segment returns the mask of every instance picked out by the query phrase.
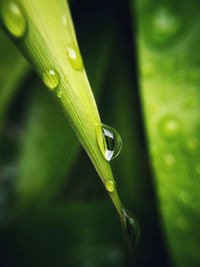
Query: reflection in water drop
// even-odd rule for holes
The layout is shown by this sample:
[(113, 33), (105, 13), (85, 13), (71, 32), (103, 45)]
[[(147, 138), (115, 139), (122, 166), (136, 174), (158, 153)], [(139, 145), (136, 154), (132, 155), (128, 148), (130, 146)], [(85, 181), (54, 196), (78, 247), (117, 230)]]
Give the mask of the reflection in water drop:
[(20, 6), (19, 5), (16, 1), (8, 0), (7, 0), (3, 2), (2, 11), (2, 19), (4, 23), (5, 26), (12, 35), (18, 38), (23, 36), (25, 33), (27, 25), (26, 21)]
[(139, 224), (137, 220), (134, 216), (133, 214), (132, 214), (127, 210), (123, 208), (122, 213), (123, 211), (125, 221), (125, 225), (126, 229), (125, 229), (128, 235), (130, 241), (133, 247), (136, 245), (139, 239), (140, 235), (140, 228)]
[(168, 9), (163, 7), (164, 8), (159, 8), (154, 14), (151, 20), (151, 27), (152, 25), (151, 33), (154, 40), (158, 43), (166, 42), (174, 37), (180, 29), (181, 27), (181, 23), (180, 19), (176, 16)]
[(67, 50), (67, 55), (72, 66), (75, 70), (83, 70), (83, 64), (82, 59), (80, 53), (77, 48), (73, 47), (68, 47)]
[(60, 79), (59, 75), (55, 70), (52, 69), (45, 71), (43, 74), (42, 78), (44, 83), (49, 89), (53, 90), (59, 85)]
[(97, 140), (101, 151), (106, 160), (109, 161), (114, 158), (117, 157), (121, 150), (122, 145), (122, 141), (120, 136), (118, 132), (114, 129), (109, 126), (102, 124), (96, 123), (95, 126), (96, 126)]
[(115, 182), (111, 180), (109, 180), (105, 182), (105, 186), (107, 190), (107, 191), (112, 192), (114, 191), (115, 187)]

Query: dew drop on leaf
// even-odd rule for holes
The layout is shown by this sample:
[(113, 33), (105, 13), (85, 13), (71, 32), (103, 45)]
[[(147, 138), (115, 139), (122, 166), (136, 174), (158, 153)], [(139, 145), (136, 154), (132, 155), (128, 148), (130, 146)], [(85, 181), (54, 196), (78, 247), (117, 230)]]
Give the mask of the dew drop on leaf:
[(163, 172), (167, 174), (169, 173), (170, 174), (175, 174), (178, 170), (178, 166), (179, 166), (177, 157), (172, 153), (170, 152), (165, 152), (167, 153), (163, 153), (159, 158), (157, 158), (159, 166), (159, 169)]
[(57, 96), (60, 100), (62, 97), (62, 91), (59, 90), (57, 93)]
[(151, 19), (151, 33), (153, 38), (155, 42), (159, 43), (163, 43), (169, 40), (175, 36), (180, 29), (181, 27), (181, 23), (180, 19), (167, 8), (163, 7), (158, 9), (154, 12), (154, 13)]
[(105, 181), (105, 186), (107, 190), (107, 191), (112, 192), (114, 191), (115, 187), (115, 182), (112, 180), (109, 180)]
[(97, 139), (100, 150), (107, 161), (109, 161), (114, 158), (118, 156), (121, 150), (122, 144), (122, 140), (118, 132), (114, 129), (107, 125), (103, 124), (96, 123), (95, 125), (96, 127)]
[(176, 118), (172, 116), (166, 116), (159, 121), (159, 125), (158, 126), (160, 135), (165, 139), (170, 141), (174, 139), (180, 135), (180, 124), (177, 118)]
[(2, 7), (2, 19), (4, 24), (7, 29), (14, 37), (19, 38), (23, 36), (25, 34), (27, 26), (27, 23), (24, 16), (21, 8), (18, 3), (18, 2), (10, 0), (6, 1), (4, 1), (4, 3)]
[(83, 70), (83, 64), (82, 59), (80, 53), (77, 48), (73, 47), (68, 47), (67, 50), (67, 55), (72, 67), (76, 70)]
[(59, 75), (55, 70), (51, 69), (46, 71), (45, 71), (42, 76), (42, 79), (44, 83), (49, 89), (53, 90), (59, 85), (60, 79)]
[(188, 137), (184, 140), (184, 141), (182, 145), (182, 149), (185, 155), (190, 156), (196, 155), (199, 151), (199, 139), (195, 136), (190, 136)]
[(140, 227), (138, 221), (133, 214), (126, 209), (123, 208), (122, 212), (123, 212), (125, 223), (125, 227), (126, 233), (127, 233), (133, 247), (136, 245), (139, 239), (140, 235)]

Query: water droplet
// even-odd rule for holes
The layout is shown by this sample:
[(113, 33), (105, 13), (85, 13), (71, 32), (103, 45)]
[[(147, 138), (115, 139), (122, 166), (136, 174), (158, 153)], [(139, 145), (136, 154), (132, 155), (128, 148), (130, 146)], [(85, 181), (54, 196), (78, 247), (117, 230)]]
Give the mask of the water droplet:
[(107, 191), (112, 192), (114, 191), (115, 187), (115, 182), (111, 180), (109, 180), (105, 182), (105, 186), (107, 190)]
[(49, 70), (48, 70), (44, 72), (42, 77), (43, 81), (48, 88), (52, 90), (53, 90), (59, 85), (60, 79), (59, 75), (55, 70), (51, 69)]
[(62, 91), (60, 89), (57, 93), (57, 96), (60, 100), (62, 97)]
[(23, 36), (25, 33), (27, 25), (26, 21), (21, 8), (17, 2), (13, 0), (7, 0), (6, 2), (5, 0), (2, 9), (2, 19), (4, 23), (4, 24), (10, 33), (14, 36), (18, 38)]
[(171, 153), (167, 153), (163, 155), (159, 158), (158, 159), (159, 166), (160, 170), (164, 172), (164, 173), (168, 173), (173, 174), (171, 173), (176, 173), (178, 166), (177, 162), (177, 158)]
[(151, 35), (154, 40), (158, 43), (163, 43), (170, 40), (172, 38), (178, 33), (181, 28), (181, 22), (179, 18), (172, 13), (169, 9), (162, 7), (155, 11), (155, 12), (151, 20)]
[(67, 50), (67, 54), (69, 59), (72, 66), (75, 70), (83, 70), (83, 64), (82, 59), (80, 53), (77, 48), (73, 47), (68, 47)]
[(125, 229), (131, 242), (132, 246), (135, 246), (137, 243), (139, 239), (140, 235), (140, 227), (138, 222), (134, 215), (130, 213), (127, 209), (123, 209), (122, 211), (124, 215), (125, 227)]
[(176, 163), (176, 158), (171, 154), (165, 154), (164, 157), (164, 162), (167, 167), (172, 168)]
[(180, 124), (177, 118), (176, 118), (172, 116), (167, 116), (163, 118), (159, 121), (159, 132), (163, 138), (170, 141), (174, 139), (179, 136), (180, 136)]
[(122, 144), (122, 140), (118, 132), (114, 129), (107, 125), (103, 124), (96, 123), (95, 126), (96, 126), (97, 140), (101, 151), (106, 160), (109, 161), (114, 158), (117, 157), (121, 150)]
[(66, 15), (63, 15), (62, 18), (62, 22), (64, 25), (65, 27), (67, 24), (67, 19)]
[(199, 151), (199, 140), (198, 138), (194, 136), (191, 136), (189, 137), (183, 142), (182, 147), (183, 151), (187, 156), (191, 156), (196, 155)]

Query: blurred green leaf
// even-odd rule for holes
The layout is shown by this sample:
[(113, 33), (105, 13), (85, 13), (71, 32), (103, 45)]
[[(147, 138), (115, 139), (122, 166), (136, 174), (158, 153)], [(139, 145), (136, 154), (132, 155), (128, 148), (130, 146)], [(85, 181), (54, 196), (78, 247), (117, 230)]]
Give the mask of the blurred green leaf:
[[(54, 205), (41, 212), (30, 210), (25, 217), (19, 219), (17, 223), (6, 228), (1, 235), (1, 251), (2, 253), (1, 262), (6, 263), (2, 266), (22, 266), (28, 263), (30, 267), (39, 266), (59, 267), (70, 266), (77, 267), (82, 266), (82, 267), (90, 265), (96, 267), (125, 266), (125, 257), (122, 245), (122, 237), (120, 234), (120, 224), (117, 215), (110, 202), (104, 200), (102, 201), (96, 201), (64, 205)], [(8, 258), (6, 253), (9, 252), (13, 256)]]
[(0, 86), (0, 132), (1, 132), (9, 106), (13, 98), (23, 81), (26, 75), (29, 70), (29, 67), (27, 62), (18, 50), (11, 41), (1, 29), (0, 31)]
[(200, 120), (200, 96), (199, 92), (200, 78), (200, 58), (199, 53), (200, 29), (199, 10), (200, 6), (199, 1), (194, 0), (190, 1), (142, 1), (138, 0), (135, 11), (138, 16), (138, 24), (139, 26), (136, 38), (138, 42), (141, 94), (150, 153), (156, 181), (160, 207), (160, 211), (162, 215), (163, 225), (173, 261), (175, 266), (188, 266), (195, 267), (200, 265), (200, 234), (199, 221), (200, 213), (199, 209), (200, 201), (200, 188), (199, 184), (200, 174), (199, 164), (200, 160), (199, 147), (200, 140), (199, 136), (200, 132), (199, 124)]

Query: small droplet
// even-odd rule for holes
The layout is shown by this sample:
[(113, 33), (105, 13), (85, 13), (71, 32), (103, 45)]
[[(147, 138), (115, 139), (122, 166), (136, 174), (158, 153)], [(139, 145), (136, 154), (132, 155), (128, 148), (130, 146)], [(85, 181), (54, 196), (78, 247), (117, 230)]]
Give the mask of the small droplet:
[(59, 75), (55, 70), (51, 69), (49, 70), (48, 70), (44, 72), (42, 77), (43, 81), (48, 88), (52, 90), (53, 90), (59, 85), (60, 79)]
[(159, 121), (159, 132), (163, 138), (170, 141), (174, 139), (180, 135), (180, 124), (177, 118), (176, 118), (172, 116), (167, 116), (163, 118)]
[(105, 186), (107, 190), (107, 191), (112, 192), (114, 191), (115, 187), (115, 182), (111, 180), (109, 180), (105, 182)]
[(62, 91), (59, 90), (57, 93), (57, 96), (60, 100), (62, 97)]
[(169, 173), (171, 174), (176, 173), (178, 166), (177, 162), (177, 158), (171, 153), (167, 153), (158, 158), (159, 168), (159, 169), (165, 173)]
[(185, 155), (190, 156), (196, 155), (199, 151), (199, 144), (200, 146), (199, 140), (198, 138), (194, 136), (191, 136), (189, 137), (183, 142), (182, 147), (183, 151)]
[(96, 126), (97, 140), (101, 151), (106, 160), (109, 161), (114, 158), (118, 156), (121, 150), (122, 145), (122, 141), (120, 136), (118, 132), (114, 129), (107, 125), (103, 124), (96, 123), (95, 126)]
[(10, 33), (14, 36), (18, 38), (22, 37), (25, 33), (27, 25), (26, 21), (21, 8), (17, 2), (13, 0), (5, 0), (2, 9), (2, 19), (4, 23), (4, 24)]
[(67, 19), (66, 15), (63, 15), (62, 18), (62, 22), (64, 25), (65, 27), (67, 24)]
[(163, 43), (169, 40), (175, 36), (179, 31), (181, 27), (181, 22), (179, 18), (172, 13), (169, 9), (162, 7), (155, 11), (151, 21), (151, 34), (154, 40), (158, 43)]
[(129, 212), (128, 210), (124, 209), (122, 211), (124, 215), (125, 223), (125, 229), (131, 242), (132, 246), (135, 246), (137, 243), (139, 239), (140, 235), (140, 227), (138, 222), (134, 215)]
[(164, 155), (164, 162), (167, 167), (172, 168), (176, 163), (176, 158), (171, 154), (168, 154)]
[(82, 59), (80, 53), (77, 48), (73, 47), (68, 47), (67, 50), (67, 54), (70, 62), (72, 66), (75, 70), (83, 70), (83, 64)]

